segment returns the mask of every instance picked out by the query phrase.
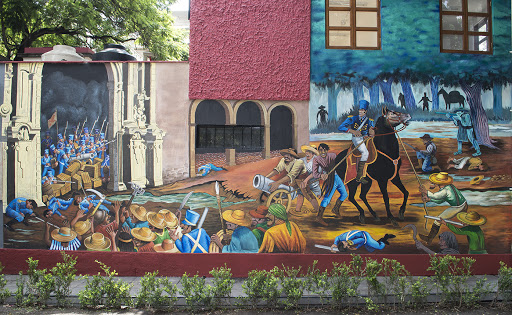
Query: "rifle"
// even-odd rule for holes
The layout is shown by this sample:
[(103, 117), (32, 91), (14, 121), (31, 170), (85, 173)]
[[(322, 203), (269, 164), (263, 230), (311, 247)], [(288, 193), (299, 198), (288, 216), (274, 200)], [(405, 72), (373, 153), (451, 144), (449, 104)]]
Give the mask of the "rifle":
[(106, 116), (103, 121), (99, 132), (100, 132), (100, 135), (102, 133), (104, 124), (105, 124), (106, 118)]
[(405, 144), (410, 147), (415, 151), (419, 151), (421, 150), (405, 142), (402, 142)]
[(65, 142), (67, 138), (66, 136), (66, 132), (68, 127), (68, 121), (66, 121), (66, 124), (64, 132), (64, 138)]
[(94, 122), (91, 128), (90, 134), (93, 134), (94, 136), (94, 127), (99, 118), (99, 115), (98, 117)]
[(87, 121), (87, 117), (86, 115), (86, 119), (85, 119), (80, 132), (78, 136), (80, 137), (83, 133), (84, 128), (85, 124)]
[(456, 116), (458, 115), (454, 113), (442, 112), (435, 112), (435, 114), (447, 115), (447, 114), (451, 117)]

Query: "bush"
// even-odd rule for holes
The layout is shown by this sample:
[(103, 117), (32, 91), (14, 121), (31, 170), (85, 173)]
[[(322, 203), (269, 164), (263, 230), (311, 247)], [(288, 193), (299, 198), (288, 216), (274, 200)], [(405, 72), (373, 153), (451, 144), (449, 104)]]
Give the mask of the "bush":
[(210, 273), (213, 277), (212, 282), (212, 286), (208, 287), (211, 292), (210, 297), (211, 295), (210, 307), (214, 309), (218, 307), (221, 303), (221, 299), (225, 298), (230, 299), (231, 293), (234, 283), (232, 276), (231, 269), (224, 266), (219, 268), (215, 268), (210, 271)]
[(179, 291), (184, 297), (187, 304), (190, 309), (201, 307), (205, 308), (209, 307), (212, 296), (211, 297), (211, 292), (206, 285), (205, 277), (201, 277), (197, 274), (191, 277), (185, 273), (181, 278), (180, 282), (182, 287)]
[(75, 257), (68, 255), (63, 251), (61, 252), (63, 261), (62, 263), (57, 263), (56, 266), (51, 269), (51, 273), (53, 276), (55, 283), (54, 289), (58, 307), (59, 306), (65, 306), (69, 304), (67, 298), (71, 293), (70, 287), (72, 282), (75, 280), (77, 271), (75, 267), (77, 262)]
[(510, 303), (512, 300), (512, 267), (508, 267), (504, 262), (500, 261), (500, 268), (498, 272), (498, 287), (495, 300), (501, 299), (502, 303)]
[(113, 278), (119, 274), (115, 271), (110, 271), (111, 268), (103, 263), (96, 260), (105, 274), (103, 277), (100, 272), (96, 275), (92, 276), (92, 280), (90, 277), (85, 277), (86, 281), (85, 289), (79, 293), (79, 299), (81, 307), (86, 308), (95, 308), (101, 305), (107, 308), (113, 308), (118, 309), (122, 306), (126, 306), (130, 307), (132, 304), (130, 293), (131, 285), (126, 283), (121, 280), (117, 280)]
[(253, 309), (256, 307), (259, 301), (265, 301), (267, 307), (274, 308), (277, 306), (279, 298), (281, 294), (281, 289), (279, 289), (279, 282), (276, 276), (276, 268), (270, 271), (260, 270), (253, 270), (249, 271), (247, 279), (242, 284), (243, 291), (247, 297), (241, 299), (245, 304), (249, 303)]
[(353, 306), (359, 302), (358, 288), (363, 280), (364, 275), (363, 260), (359, 255), (352, 255), (352, 259), (348, 265), (344, 263), (341, 264), (333, 263), (333, 267), (331, 271), (331, 277), (329, 280), (329, 285), (331, 289), (332, 301), (332, 306), (335, 308), (340, 308), (344, 305)]
[(28, 275), (28, 281), (25, 287), (27, 296), (23, 298), (23, 305), (33, 305), (46, 306), (51, 294), (55, 287), (55, 279), (51, 273), (47, 273), (47, 269), (37, 269), (39, 261), (32, 259), (30, 256), (27, 262), (29, 266), (27, 273)]
[(328, 270), (320, 271), (316, 266), (319, 261), (315, 260), (312, 266), (309, 266), (305, 278), (304, 285), (306, 290), (319, 296), (322, 306), (326, 300), (329, 296), (330, 292), (329, 281), (330, 279)]
[(279, 279), (282, 290), (285, 296), (283, 303), (286, 309), (296, 308), (301, 298), (302, 298), (305, 286), (305, 282), (299, 278), (301, 267), (296, 269), (292, 267), (287, 267), (283, 265), (282, 269), (277, 268), (279, 267), (274, 267), (273, 271)]
[(166, 307), (172, 307), (175, 303), (177, 299), (176, 295), (177, 291), (177, 287), (167, 277), (163, 278), (157, 278), (158, 270), (151, 273), (146, 273), (144, 277), (142, 277), (140, 281), (141, 285), (141, 289), (137, 295), (136, 304), (137, 307), (158, 309)]
[(5, 288), (7, 284), (7, 279), (6, 281), (3, 274), (2, 274), (4, 267), (0, 262), (0, 304), (3, 304), (7, 298), (11, 295), (11, 292), (6, 288)]

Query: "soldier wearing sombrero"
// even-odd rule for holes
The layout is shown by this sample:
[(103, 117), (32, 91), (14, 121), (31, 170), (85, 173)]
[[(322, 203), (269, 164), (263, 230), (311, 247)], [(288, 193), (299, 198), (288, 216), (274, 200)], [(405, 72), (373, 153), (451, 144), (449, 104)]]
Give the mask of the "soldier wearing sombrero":
[(247, 216), (243, 210), (225, 210), (222, 214), (223, 219), (226, 221), (226, 230), (232, 230), (231, 241), (229, 245), (222, 244), (220, 237), (216, 234), (212, 235), (211, 240), (213, 242), (220, 248), (222, 253), (257, 253), (259, 248), (257, 239), (249, 228), (251, 224), (251, 218)]
[(203, 228), (191, 230), (193, 229), (191, 228), (196, 226), (201, 216), (196, 212), (192, 210), (187, 210), (185, 215), (185, 219), (180, 224), (182, 231), (183, 235), (180, 240), (175, 232), (170, 234), (171, 239), (175, 241), (175, 245), (181, 253), (207, 253), (210, 245), (210, 237)]
[(47, 221), (45, 232), (45, 241), (48, 246), (50, 250), (77, 250), (81, 245), (80, 241), (77, 237), (77, 233), (73, 230), (68, 227), (63, 227), (54, 229), (51, 233), (52, 240), (50, 242), (50, 231), (49, 233), (50, 226)]
[(307, 173), (307, 177), (302, 181), (298, 182), (300, 188), (298, 192), (296, 208), (296, 212), (301, 212), (302, 204), (303, 206), (304, 197), (310, 202), (314, 209), (315, 214), (319, 211), (319, 205), (317, 199), (321, 194), (321, 190), (319, 181), (313, 179), (313, 170), (314, 158), (320, 154), (315, 145), (301, 145), (301, 151), (306, 155), (300, 159), (304, 162)]
[(96, 232), (91, 235), (84, 240), (84, 244), (88, 251), (111, 251), (111, 240), (103, 235), (102, 233)]
[(425, 150), (417, 150), (416, 153), (419, 165), (423, 172), (432, 172), (433, 169), (432, 164), (436, 164), (437, 161), (435, 156), (437, 151), (437, 148), (433, 141), (432, 142), (433, 138), (429, 134), (425, 134), (420, 138), (425, 146)]
[(261, 245), (265, 232), (271, 227), (267, 225), (267, 220), (266, 216), (268, 212), (268, 208), (264, 205), (260, 205), (257, 209), (250, 210), (249, 213), (252, 217), (251, 222), (251, 227), (253, 227), (252, 231), (258, 241), (258, 247)]
[(153, 242), (156, 238), (156, 234), (151, 231), (148, 227), (143, 227), (141, 228), (134, 228), (130, 231), (133, 237), (133, 241), (136, 248), (135, 248), (137, 252), (154, 252), (154, 244)]
[[(426, 202), (431, 201), (440, 204), (446, 202), (451, 206), (444, 210), (438, 217), (445, 220), (455, 217), (459, 212), (466, 211), (468, 207), (466, 200), (462, 194), (453, 184), (453, 179), (447, 172), (441, 172), (439, 173), (434, 173), (429, 176), (430, 185), (430, 189), (434, 189), (438, 187), (440, 191), (434, 192), (429, 191), (422, 185), (419, 189), (422, 195), (422, 199)], [(436, 220), (432, 225), (429, 235), (419, 234), (420, 238), (430, 244), (439, 231), (441, 222)]]
[(149, 224), (147, 221), (147, 213), (146, 209), (142, 206), (132, 204), (129, 208), (129, 213), (124, 207), (123, 213), (124, 221), (123, 225), (127, 226), (131, 229), (136, 228), (140, 228), (145, 227), (149, 228)]
[(282, 184), (297, 187), (295, 180), (297, 178), (304, 180), (308, 176), (304, 162), (300, 159), (298, 154), (296, 150), (292, 148), (284, 149), (279, 151), (283, 158), (279, 162), (275, 168), (268, 174), (264, 177), (270, 178), (284, 171), (288, 174), (287, 175), (276, 181), (270, 184), (270, 188), (269, 191), (272, 192), (276, 190)]
[(464, 227), (460, 228), (453, 225), (454, 224), (447, 223), (441, 218), (441, 223), (446, 225), (453, 233), (460, 235), (466, 235), (469, 245), (469, 249), (468, 254), (487, 254), (485, 247), (485, 243), (484, 236), (483, 232), (480, 226), (484, 225), (487, 221), (486, 217), (482, 215), (475, 211), (471, 211), (466, 213), (462, 212), (457, 214), (457, 218), (462, 222), (466, 224)]
[(167, 229), (166, 230), (167, 224), (165, 220), (163, 215), (159, 213), (151, 212), (147, 215), (148, 224), (149, 223), (150, 224), (150, 228), (156, 236), (156, 238), (153, 242), (155, 245), (160, 244), (166, 239), (170, 239), (169, 233)]

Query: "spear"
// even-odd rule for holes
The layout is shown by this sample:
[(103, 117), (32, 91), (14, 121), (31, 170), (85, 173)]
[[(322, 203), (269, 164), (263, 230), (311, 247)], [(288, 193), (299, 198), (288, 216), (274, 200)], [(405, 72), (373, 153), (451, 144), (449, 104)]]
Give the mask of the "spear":
[(218, 206), (221, 223), (222, 229), (225, 236), (226, 234), (226, 230), (224, 225), (224, 221), (222, 215), (222, 211), (221, 202), (220, 198), (219, 185), (218, 181), (216, 181), (215, 186), (216, 197)]
[(78, 136), (80, 137), (83, 133), (84, 128), (85, 124), (87, 121), (87, 117), (86, 115), (86, 119), (85, 119), (80, 132)]

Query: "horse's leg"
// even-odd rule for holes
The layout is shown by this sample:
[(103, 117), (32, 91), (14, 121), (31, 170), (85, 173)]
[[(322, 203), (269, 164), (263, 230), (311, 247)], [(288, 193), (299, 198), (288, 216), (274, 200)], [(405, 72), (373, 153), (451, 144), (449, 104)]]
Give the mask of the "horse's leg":
[(388, 180), (380, 180), (382, 181), (378, 181), (379, 187), (381, 191), (383, 198), (385, 206), (388, 219), (389, 219), (393, 226), (397, 227), (399, 226), (394, 217), (391, 213), (390, 208), (388, 191), (387, 188)]
[(403, 184), (398, 174), (391, 181), (402, 193), (404, 197), (403, 198), (403, 202), (400, 208), (399, 213), (399, 218), (402, 222), (404, 219), (404, 215), (406, 208), (409, 193), (408, 191)]
[(356, 207), (360, 214), (359, 215), (359, 219), (361, 223), (361, 224), (365, 224), (365, 217), (363, 208), (359, 205), (355, 199), (355, 194), (357, 189), (358, 183), (354, 180), (353, 180), (347, 185), (349, 190), (348, 197), (349, 201)]
[(367, 194), (371, 187), (373, 181), (369, 181), (369, 183), (361, 186), (361, 189), (359, 197), (363, 201), (374, 218), (375, 223), (380, 221), (380, 219), (376, 213), (372, 208), (368, 202), (367, 198)]

